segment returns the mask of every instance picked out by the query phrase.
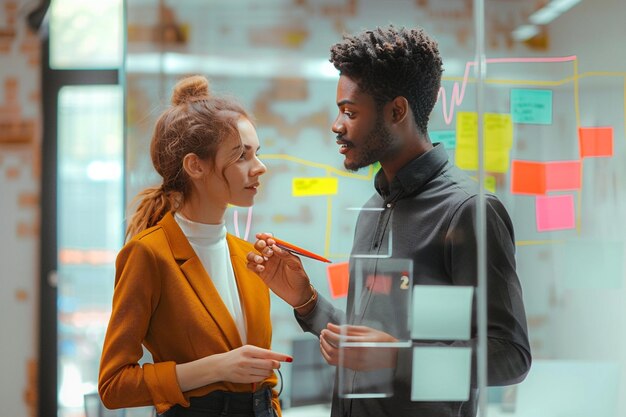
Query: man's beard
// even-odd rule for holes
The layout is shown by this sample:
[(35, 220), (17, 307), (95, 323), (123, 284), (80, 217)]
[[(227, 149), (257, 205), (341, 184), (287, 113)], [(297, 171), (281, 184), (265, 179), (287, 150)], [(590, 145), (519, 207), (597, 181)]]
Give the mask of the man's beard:
[(372, 164), (380, 160), (383, 156), (389, 152), (394, 139), (392, 135), (384, 125), (382, 117), (378, 117), (374, 127), (370, 133), (361, 144), (355, 150), (355, 157), (350, 163), (348, 159), (344, 160), (344, 166), (347, 170), (354, 171)]

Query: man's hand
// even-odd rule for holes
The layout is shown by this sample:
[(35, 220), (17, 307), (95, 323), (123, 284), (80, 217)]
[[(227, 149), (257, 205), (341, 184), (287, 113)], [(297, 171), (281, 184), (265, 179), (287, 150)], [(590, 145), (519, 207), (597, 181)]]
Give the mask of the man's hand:
[[(309, 278), (306, 273), (299, 258), (277, 246), (270, 233), (260, 233), (256, 235), (257, 240), (254, 245), (255, 249), (260, 253), (252, 252), (247, 253), (247, 267), (259, 275), (268, 287), (277, 295), (289, 304), (294, 307), (302, 305), (308, 301), (313, 295), (313, 291), (311, 287)], [(309, 309), (313, 307), (313, 305), (308, 305)], [(306, 314), (306, 312), (298, 312), (301, 314)]]
[(397, 348), (383, 347), (343, 347), (342, 360), (340, 364), (340, 341), (347, 343), (379, 342), (396, 342), (397, 340), (392, 336), (384, 332), (364, 326), (358, 326), (348, 325), (340, 326), (329, 323), (326, 329), (321, 330), (320, 339), (320, 349), (323, 356), (330, 365), (345, 367), (357, 371), (366, 371), (387, 368), (395, 368), (397, 356)]

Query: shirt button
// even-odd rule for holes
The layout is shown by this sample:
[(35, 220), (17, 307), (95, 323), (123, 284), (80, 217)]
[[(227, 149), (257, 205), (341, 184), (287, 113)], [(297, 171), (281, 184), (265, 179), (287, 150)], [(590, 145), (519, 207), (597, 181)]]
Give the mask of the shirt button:
[(392, 206), (392, 203), (387, 203), (386, 207), (389, 208), (393, 207)]

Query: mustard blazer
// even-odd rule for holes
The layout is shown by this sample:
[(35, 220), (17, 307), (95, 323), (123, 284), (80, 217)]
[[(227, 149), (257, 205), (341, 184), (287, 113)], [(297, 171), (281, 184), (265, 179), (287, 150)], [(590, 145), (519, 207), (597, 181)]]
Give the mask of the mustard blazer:
[[(198, 257), (172, 215), (168, 213), (157, 225), (138, 234), (123, 247), (117, 257), (112, 312), (105, 338), (99, 371), (99, 392), (105, 407), (114, 408), (154, 405), (160, 414), (176, 404), (188, 406), (190, 397), (201, 396), (216, 390), (236, 392), (252, 392), (252, 384), (220, 382), (182, 393), (178, 384), (175, 369), (175, 364), (189, 362), (210, 355), (227, 352), (243, 345), (234, 321)], [(248, 344), (269, 349), (271, 344), (270, 301), (268, 288), (259, 277), (246, 268), (246, 254), (254, 249), (252, 244), (227, 234), (227, 242), (245, 319)], [(154, 363), (138, 364), (143, 353), (142, 344), (151, 352)], [(273, 374), (261, 384), (274, 387), (278, 379)], [(273, 407), (280, 413), (277, 395), (274, 390)]]

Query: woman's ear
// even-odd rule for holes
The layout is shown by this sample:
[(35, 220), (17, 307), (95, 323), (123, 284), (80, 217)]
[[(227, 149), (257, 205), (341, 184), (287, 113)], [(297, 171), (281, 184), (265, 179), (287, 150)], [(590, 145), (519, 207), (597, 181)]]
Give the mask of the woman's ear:
[(204, 174), (205, 166), (197, 155), (193, 153), (188, 153), (183, 159), (183, 168), (187, 174), (191, 179), (197, 179), (201, 178)]

